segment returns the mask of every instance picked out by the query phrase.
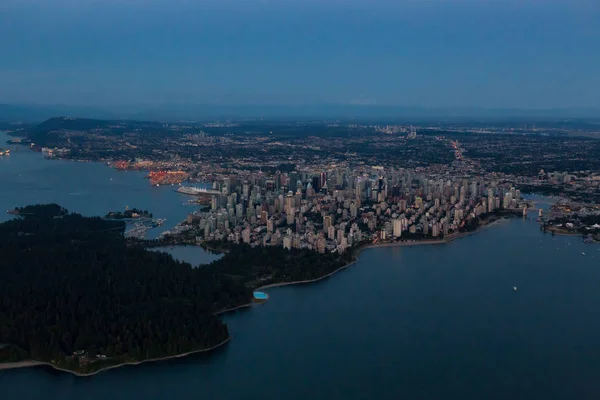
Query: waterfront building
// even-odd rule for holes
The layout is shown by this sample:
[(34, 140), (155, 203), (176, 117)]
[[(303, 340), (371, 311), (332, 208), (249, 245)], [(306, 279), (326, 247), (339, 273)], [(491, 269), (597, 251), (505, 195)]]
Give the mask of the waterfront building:
[(435, 223), (432, 226), (432, 235), (434, 238), (438, 237), (440, 232), (439, 231), (439, 224)]
[(401, 236), (402, 230), (402, 221), (399, 219), (394, 219), (393, 222), (393, 236), (396, 237), (396, 238)]
[(505, 208), (506, 209), (511, 208), (512, 198), (512, 194), (509, 192), (504, 195), (503, 204), (503, 208)]
[(489, 191), (488, 193), (488, 212), (492, 212), (494, 211), (496, 207), (495, 206), (495, 200), (493, 196), (490, 196)]

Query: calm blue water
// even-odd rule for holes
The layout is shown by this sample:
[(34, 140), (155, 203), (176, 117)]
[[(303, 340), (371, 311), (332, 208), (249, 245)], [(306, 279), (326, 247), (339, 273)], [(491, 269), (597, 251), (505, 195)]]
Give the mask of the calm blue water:
[[(478, 233), (445, 245), (366, 249), (357, 264), (317, 284), (269, 289), (270, 302), (225, 317), (234, 338), (227, 346), (211, 354), (169, 362), (122, 368), (84, 379), (42, 368), (0, 371), (1, 399), (256, 399), (599, 399), (600, 391), (600, 246), (583, 244), (579, 238), (542, 235), (536, 222), (517, 219), (497, 224)], [(179, 205), (181, 198), (134, 182), (129, 182), (140, 190), (139, 198), (153, 195), (154, 213)], [(14, 185), (0, 194), (3, 208), (6, 200), (28, 203), (27, 193), (37, 193), (34, 177), (22, 186)], [(75, 168), (53, 166), (51, 161), (44, 161), (57, 181), (69, 181), (83, 172)], [(83, 212), (86, 207), (67, 195), (54, 193), (43, 198), (70, 199), (69, 208)], [(107, 192), (97, 194), (106, 201), (134, 189), (108, 190), (109, 184), (103, 186)], [(84, 165), (107, 177), (120, 174), (100, 166)], [(94, 214), (104, 203), (97, 201), (88, 214)], [(15, 160), (10, 162), (27, 169), (28, 162)]]
[(4, 210), (31, 204), (56, 202), (70, 211), (88, 215), (104, 215), (110, 211), (123, 211), (126, 206), (149, 210), (157, 218), (167, 218), (165, 224), (150, 231), (147, 237), (155, 237), (161, 232), (172, 227), (186, 218), (187, 214), (198, 207), (182, 204), (191, 197), (175, 192), (171, 186), (151, 186), (145, 176), (145, 172), (129, 171), (118, 171), (99, 163), (86, 163), (45, 159), (41, 153), (32, 152), (25, 147), (10, 146), (4, 145), (10, 137), (0, 132), (0, 147), (9, 147), (13, 153), (9, 156), (0, 157), (0, 222), (11, 218)]

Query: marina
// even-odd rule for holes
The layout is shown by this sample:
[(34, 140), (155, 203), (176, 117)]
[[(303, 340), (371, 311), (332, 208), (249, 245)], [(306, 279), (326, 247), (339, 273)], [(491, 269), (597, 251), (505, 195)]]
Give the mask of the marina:
[[(57, 203), (71, 211), (88, 216), (103, 216), (112, 210), (123, 210), (129, 205), (151, 211), (155, 216), (165, 220), (162, 225), (146, 230), (146, 239), (154, 239), (164, 230), (171, 229), (186, 218), (188, 214), (202, 208), (197, 204), (184, 204), (190, 197), (176, 192), (169, 186), (150, 186), (145, 178), (145, 173), (141, 171), (121, 171), (101, 163), (81, 163), (65, 160), (46, 160), (43, 154), (24, 148), (23, 151), (11, 151), (11, 157), (0, 157), (0, 181), (11, 190), (0, 190), (0, 210), (10, 210), (30, 204), (32, 198), (37, 203)], [(0, 215), (0, 222), (15, 216), (2, 211)], [(0, 143), (4, 143), (12, 138), (4, 133), (0, 133)]]
[(124, 234), (126, 238), (130, 238), (145, 239), (147, 234), (151, 229), (156, 228), (162, 226), (166, 219), (162, 218), (155, 219), (149, 218), (138, 218), (138, 219), (127, 221), (127, 225), (126, 230)]

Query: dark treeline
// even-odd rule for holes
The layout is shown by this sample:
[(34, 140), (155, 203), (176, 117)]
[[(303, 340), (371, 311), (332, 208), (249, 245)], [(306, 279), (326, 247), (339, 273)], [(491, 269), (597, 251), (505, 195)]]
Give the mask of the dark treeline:
[(18, 207), (15, 209), (18, 214), (25, 216), (33, 216), (45, 218), (48, 217), (54, 217), (63, 215), (67, 214), (67, 210), (63, 208), (57, 204), (53, 204), (41, 205), (30, 205), (23, 207)]
[[(0, 224), (0, 362), (27, 359), (48, 361), (67, 369), (88, 372), (110, 364), (169, 356), (212, 347), (228, 338), (227, 326), (216, 316), (216, 312), (247, 303), (252, 300), (252, 289), (265, 284), (315, 279), (334, 271), (352, 260), (352, 254), (321, 254), (307, 250), (285, 250), (281, 247), (257, 248), (224, 242), (211, 243), (211, 247), (227, 251), (221, 259), (199, 268), (174, 260), (169, 254), (145, 250), (143, 242), (128, 244), (122, 236), (126, 225), (123, 221), (83, 217), (78, 214), (70, 214), (57, 204), (24, 207), (27, 212), (20, 217)], [(73, 357), (73, 353), (82, 350), (88, 355)], [(106, 355), (96, 362), (96, 355)]]
[[(109, 221), (72, 214), (59, 216), (48, 210), (57, 208), (38, 206), (37, 213), (0, 224), (0, 343), (11, 344), (24, 351), (28, 358), (53, 362), (75, 369), (86, 369), (94, 366), (72, 366), (69, 357), (74, 351), (85, 350), (92, 357), (101, 353), (117, 362), (173, 355), (214, 346), (228, 337), (227, 326), (212, 314), (214, 310), (245, 302), (252, 296), (250, 290), (219, 272), (213, 267), (194, 269), (188, 264), (177, 262), (167, 254), (148, 251), (138, 246), (126, 246), (122, 234), (125, 224), (121, 221)], [(4, 350), (1, 354), (14, 359), (15, 353)]]
[(210, 267), (216, 267), (221, 272), (243, 283), (247, 286), (253, 288), (272, 283), (279, 283), (317, 279), (332, 272), (349, 263), (353, 258), (352, 253), (348, 252), (342, 254), (334, 253), (320, 254), (314, 251), (305, 249), (294, 249), (288, 250), (281, 247), (257, 247), (253, 248), (245, 244), (235, 244), (225, 241), (215, 241), (207, 243), (208, 248), (225, 251), (225, 256), (209, 264)]

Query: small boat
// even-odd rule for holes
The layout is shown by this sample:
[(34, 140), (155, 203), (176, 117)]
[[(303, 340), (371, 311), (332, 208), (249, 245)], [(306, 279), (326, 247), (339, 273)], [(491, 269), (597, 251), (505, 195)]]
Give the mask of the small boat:
[(585, 256), (585, 252), (582, 252), (581, 255), (584, 256)]
[(513, 291), (517, 291), (518, 290), (516, 286), (513, 286)]

